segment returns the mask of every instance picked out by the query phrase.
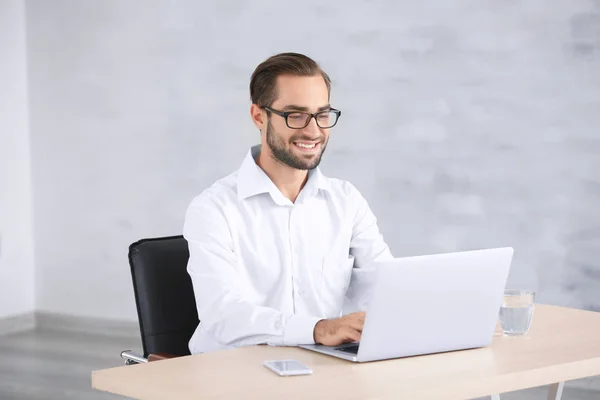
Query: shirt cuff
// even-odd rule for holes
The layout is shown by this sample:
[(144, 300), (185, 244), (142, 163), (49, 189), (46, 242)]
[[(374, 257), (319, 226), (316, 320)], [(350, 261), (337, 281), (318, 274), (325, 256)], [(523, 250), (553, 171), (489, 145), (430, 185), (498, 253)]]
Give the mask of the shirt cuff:
[(283, 339), (284, 345), (293, 346), (303, 344), (314, 344), (314, 331), (315, 325), (323, 318), (312, 317), (314, 316), (298, 315), (294, 315), (288, 320), (284, 330), (284, 334)]

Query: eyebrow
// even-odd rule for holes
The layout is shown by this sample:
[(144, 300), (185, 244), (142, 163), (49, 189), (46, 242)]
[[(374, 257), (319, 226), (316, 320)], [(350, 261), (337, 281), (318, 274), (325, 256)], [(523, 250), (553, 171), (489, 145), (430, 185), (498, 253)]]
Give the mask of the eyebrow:
[[(299, 111), (308, 112), (309, 108), (307, 107), (295, 105), (288, 105), (283, 108), (283, 110), (288, 111)], [(321, 111), (325, 111), (331, 109), (331, 105), (327, 103), (327, 105), (317, 108), (317, 112)]]

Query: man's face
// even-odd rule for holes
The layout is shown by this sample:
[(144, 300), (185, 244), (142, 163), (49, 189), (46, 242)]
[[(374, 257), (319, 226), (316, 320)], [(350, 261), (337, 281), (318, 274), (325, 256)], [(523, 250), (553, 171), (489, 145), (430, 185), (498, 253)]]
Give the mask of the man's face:
[[(319, 164), (329, 138), (329, 129), (320, 128), (313, 117), (305, 128), (295, 129), (288, 127), (284, 117), (271, 113), (268, 119), (266, 127), (266, 142), (274, 158), (294, 169), (307, 170), (316, 168)], [(277, 78), (277, 89), (278, 93), (277, 100), (269, 107), (275, 110), (282, 111), (295, 111), (313, 113), (327, 109), (329, 105), (329, 95), (324, 79), (320, 76), (302, 77), (285, 75)], [(290, 126), (294, 124), (290, 115)]]

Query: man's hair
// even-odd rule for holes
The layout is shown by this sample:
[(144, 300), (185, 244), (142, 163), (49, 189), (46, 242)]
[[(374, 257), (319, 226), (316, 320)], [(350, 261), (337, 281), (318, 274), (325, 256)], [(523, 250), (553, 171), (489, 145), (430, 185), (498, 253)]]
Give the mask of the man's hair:
[(314, 76), (320, 74), (323, 78), (330, 94), (331, 82), (329, 77), (319, 66), (314, 60), (302, 54), (286, 52), (272, 56), (257, 66), (251, 77), (250, 89), (251, 102), (261, 107), (269, 107), (277, 98), (277, 92), (276, 83), (277, 77), (282, 75), (305, 76)]

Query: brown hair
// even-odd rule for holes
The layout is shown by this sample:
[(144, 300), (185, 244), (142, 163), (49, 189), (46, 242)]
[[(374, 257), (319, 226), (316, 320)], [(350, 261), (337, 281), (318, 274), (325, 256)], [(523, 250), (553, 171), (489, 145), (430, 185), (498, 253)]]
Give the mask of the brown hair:
[(329, 77), (319, 66), (314, 60), (302, 54), (286, 52), (272, 56), (257, 66), (251, 77), (250, 89), (251, 102), (261, 107), (271, 106), (277, 97), (276, 84), (277, 77), (281, 75), (310, 76), (321, 74), (326, 84), (329, 94), (331, 87), (331, 82)]

